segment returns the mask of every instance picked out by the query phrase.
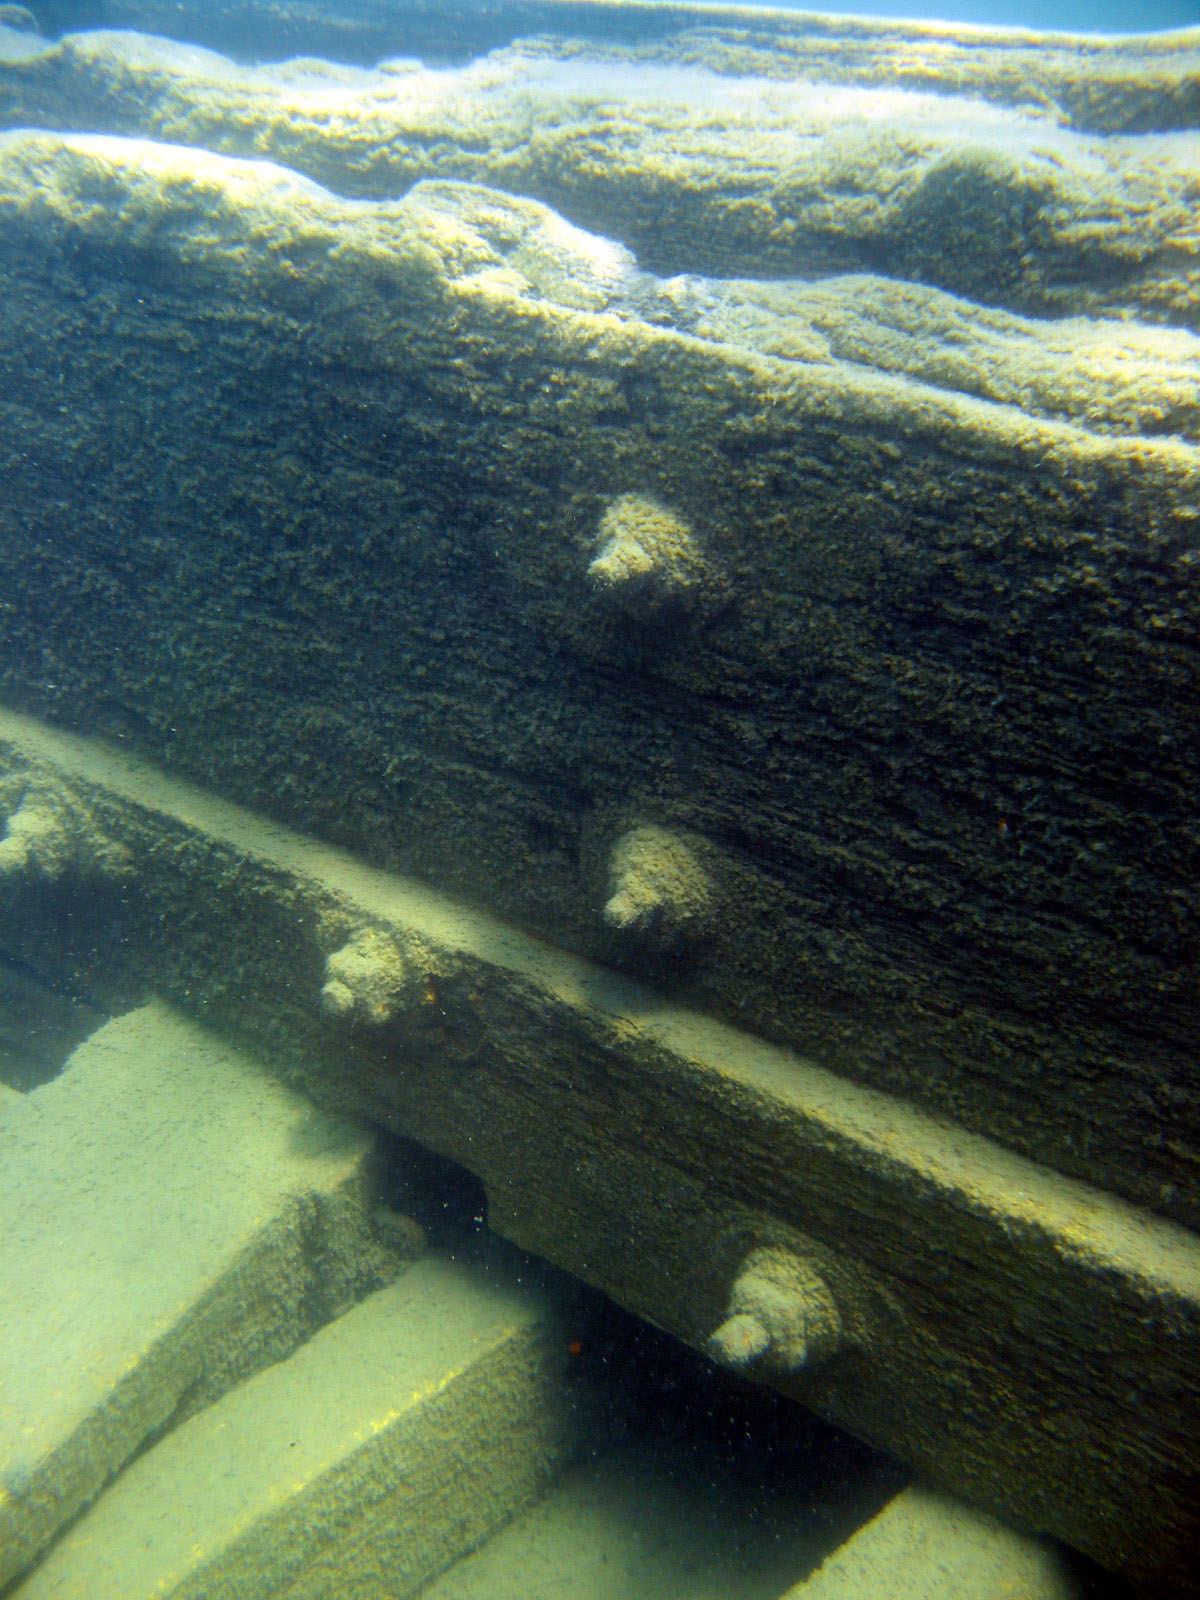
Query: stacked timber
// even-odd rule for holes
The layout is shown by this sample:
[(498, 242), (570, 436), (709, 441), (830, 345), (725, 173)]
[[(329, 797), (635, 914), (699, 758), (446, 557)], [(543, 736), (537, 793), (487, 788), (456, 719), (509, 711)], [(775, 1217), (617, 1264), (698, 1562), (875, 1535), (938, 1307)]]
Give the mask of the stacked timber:
[[(1197, 825), (1200, 754), (1200, 178), (1195, 35), (1125, 45), (987, 37), (973, 51), (933, 30), (725, 21), (687, 14), (659, 37), (520, 39), (458, 66), (253, 65), (141, 35), (4, 36), (0, 80), (0, 576), (5, 606), (0, 693), (12, 709), (121, 745), (159, 770), (116, 783), (14, 722), (3, 869), (23, 941), (78, 964), (77, 934), (26, 908), (32, 881), (56, 899), (88, 880), (145, 957), (146, 903), (176, 905), (179, 948), (152, 956), (158, 991), (266, 1040), (303, 1039), (310, 1092), (415, 1132), (485, 1177), (498, 1225), (693, 1341), (795, 1392), (949, 1484), (1148, 1583), (1178, 1581), (1194, 1560), (1200, 1142)], [(285, 886), (236, 924), (243, 847), (180, 841), (172, 889), (135, 808), (138, 788), (179, 778), (349, 854), (366, 902)], [(129, 998), (132, 970), (116, 947), (93, 961), (93, 985)]]

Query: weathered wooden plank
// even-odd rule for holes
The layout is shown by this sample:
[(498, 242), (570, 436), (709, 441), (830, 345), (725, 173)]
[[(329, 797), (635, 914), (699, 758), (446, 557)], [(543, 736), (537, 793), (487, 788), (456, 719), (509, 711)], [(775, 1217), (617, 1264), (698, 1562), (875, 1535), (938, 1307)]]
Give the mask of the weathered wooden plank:
[[(5, 943), (66, 972), (82, 956), (94, 981), (118, 992), (131, 976), (248, 1034), (316, 1097), (377, 1117), (452, 1156), (485, 1180), (493, 1226), (605, 1289), (627, 1306), (700, 1347), (736, 1311), (754, 1251), (781, 1252), (819, 1284), (751, 1307), (773, 1335), (747, 1369), (912, 1462), (926, 1477), (1023, 1525), (1054, 1533), (1153, 1590), (1195, 1582), (1200, 1489), (1194, 1443), (1200, 1396), (1200, 1244), (1191, 1233), (706, 1017), (467, 908), (177, 783), (128, 757), (3, 714), (4, 783), (53, 803), (74, 856), (44, 854), (7, 879), (0, 901)], [(795, 1315), (808, 1318), (809, 1364), (798, 1359)], [(117, 851), (126, 878), (103, 878)], [(818, 1326), (822, 1293), (834, 1308)]]
[[(537, 204), (458, 184), (423, 184), (397, 204), (347, 203), (264, 164), (123, 140), (13, 133), (1, 140), (0, 571), (6, 609), (0, 691), (20, 705), (103, 732), (268, 811), (479, 901), (592, 958), (647, 975), (682, 998), (1064, 1170), (1193, 1223), (1200, 1215), (1200, 1094), (1194, 1070), (1200, 919), (1194, 801), (1200, 776), (1200, 584), (1194, 335), (1108, 323), (1047, 334), (914, 285), (790, 290), (655, 283), (613, 245), (573, 231)], [(826, 330), (796, 349), (796, 312)]]
[(500, 8), (487, 0), (277, 0), (266, 13), (254, 0), (89, 0), (36, 0), (31, 12), (48, 35), (87, 27), (133, 29), (185, 39), (250, 60), (322, 56), (370, 65), (386, 56), (408, 55), (435, 62), (462, 61), (521, 39), (555, 35), (617, 47), (653, 45), (661, 60), (703, 61), (719, 70), (854, 83), (886, 83), (1050, 108), (1075, 126), (1115, 132), (1195, 126), (1200, 119), (1196, 30), (1116, 35), (1018, 32), (975, 24), (966, 36), (957, 25), (900, 18), (849, 17), (763, 6), (676, 3), (672, 0), (514, 0)]
[(868, 1593), (880, 1600), (905, 1600), (914, 1595), (931, 1600), (1067, 1600), (1086, 1594), (1084, 1582), (1073, 1572), (1062, 1552), (1044, 1543), (1023, 1536), (944, 1497), (913, 1486), (896, 1497), (882, 1512), (834, 1553), (810, 1579), (790, 1590), (783, 1600), (853, 1600)]
[(265, 1365), (283, 1358), (320, 1325), (395, 1271), (400, 1261), (377, 1242), (371, 1220), (378, 1174), (370, 1132), (320, 1112), (221, 1039), (157, 1003), (109, 1022), (75, 1051), (61, 1077), (0, 1107), (0, 1584), (20, 1573), (151, 1437)]
[(406, 1600), (540, 1493), (560, 1464), (572, 1435), (569, 1405), (561, 1380), (563, 1341), (552, 1315), (533, 1299), (446, 1261), (428, 1258), (321, 1330), (291, 1357), (259, 1373), (178, 1428), (132, 1464), (15, 1592), (19, 1600), (262, 1600), (372, 1596), (382, 1600)]
[[(892, 75), (852, 84), (792, 77), (789, 58), (714, 37), (674, 58), (658, 43), (609, 52), (545, 40), (453, 70), (407, 62), (370, 72), (317, 62), (252, 68), (161, 39), (93, 32), (0, 60), (0, 126), (103, 130), (278, 161), (345, 195), (390, 199), (425, 178), (474, 181), (542, 199), (573, 222), (628, 245), (648, 272), (754, 278), (877, 272), (1034, 315), (1128, 314), (1195, 327), (1200, 316), (1200, 247), (1190, 195), (1197, 167), (1197, 134), (1190, 129), (1103, 136), (1066, 127), (1042, 105), (998, 103), (979, 95), (899, 86)], [(1146, 70), (1161, 96), (1158, 62)]]

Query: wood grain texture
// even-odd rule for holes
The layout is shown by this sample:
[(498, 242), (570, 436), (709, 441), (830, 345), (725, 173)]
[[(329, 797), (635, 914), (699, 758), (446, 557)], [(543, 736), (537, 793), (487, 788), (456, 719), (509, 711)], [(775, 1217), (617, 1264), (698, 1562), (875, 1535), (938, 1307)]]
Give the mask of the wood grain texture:
[[(1092, 427), (1068, 347), (1034, 361), (1043, 398), (1025, 409), (899, 370), (773, 352), (788, 319), (763, 307), (709, 285), (695, 329), (661, 325), (676, 292), (634, 273), (618, 250), (570, 233), (538, 205), (459, 185), (429, 185), (388, 206), (342, 202), (277, 169), (177, 149), (44, 135), (8, 135), (5, 146), (0, 565), (7, 608), (0, 686), (8, 701), (123, 741), (277, 817), (477, 901), (590, 958), (645, 975), (676, 996), (1050, 1164), (1186, 1221), (1200, 1214), (1200, 1099), (1196, 1084), (1200, 565), (1195, 560), (1200, 453), (1187, 430), (1149, 435), (1135, 421)], [(609, 603), (589, 576), (604, 511), (626, 494), (648, 495), (689, 526), (714, 575), (715, 605), (643, 619)], [(641, 823), (695, 840), (712, 888), (704, 927), (679, 941), (604, 920), (616, 842)], [(973, 322), (965, 303), (907, 285), (921, 314), (918, 349), (934, 352)], [(997, 387), (1021, 384), (1031, 341), (1018, 328), (988, 332)], [(884, 343), (879, 307), (856, 321), (853, 282), (837, 304), (838, 325)], [(1182, 332), (1178, 376), (1148, 364), (1183, 395), (1197, 360)]]
[[(1181, 1593), (1194, 1583), (1200, 1494), (1193, 1442), (1200, 1398), (1200, 1245), (1193, 1234), (932, 1117), (538, 941), (491, 917), (196, 791), (104, 747), (69, 739), (5, 712), (0, 718), (4, 783), (49, 792), (127, 854), (129, 872), (120, 890), (72, 878), (0, 892), (4, 944), (69, 978), (83, 971), (116, 1003), (131, 985), (145, 985), (247, 1037), (291, 1079), (327, 1105), (379, 1119), (449, 1155), (483, 1178), (495, 1228), (603, 1288), (626, 1306), (700, 1347), (715, 1330), (744, 1257), (763, 1245), (793, 1250), (815, 1265), (832, 1292), (847, 1333), (841, 1351), (808, 1373), (755, 1373), (911, 1463), (925, 1477), (1028, 1528), (1053, 1533), (1154, 1593)], [(412, 980), (390, 1021), (372, 1028), (323, 1013), (319, 995), (328, 955), (364, 927), (402, 949)], [(94, 942), (102, 906), (107, 938)]]

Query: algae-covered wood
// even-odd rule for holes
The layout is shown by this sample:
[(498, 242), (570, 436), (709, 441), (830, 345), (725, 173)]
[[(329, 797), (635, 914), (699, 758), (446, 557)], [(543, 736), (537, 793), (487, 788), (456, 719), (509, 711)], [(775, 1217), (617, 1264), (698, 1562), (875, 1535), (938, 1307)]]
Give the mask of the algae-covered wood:
[(658, 980), (853, 1077), (914, 1098), (1021, 1150), (1181, 1217), (1196, 1216), (1196, 1029), (1197, 502), (1194, 335), (1116, 323), (1061, 327), (1042, 345), (1033, 326), (917, 286), (837, 281), (796, 290), (653, 281), (618, 246), (574, 230), (536, 204), (471, 185), (422, 184), (397, 203), (346, 202), (272, 166), (120, 139), (13, 132), (0, 140), (0, 213), (4, 226), (0, 552), (7, 611), (0, 686), (8, 700), (125, 740), (224, 791), (491, 906), (572, 947)]
[[(397, 1269), (400, 1260), (378, 1243), (370, 1222), (379, 1164), (370, 1131), (325, 1114), (266, 1074), (256, 1062), (163, 1005), (148, 1005), (105, 1025), (73, 1052), (61, 1077), (0, 1107), (0, 1584), (21, 1573), (150, 1439), (294, 1348)], [(9, 924), (4, 935), (9, 950), (20, 936)]]
[(528, 1504), (557, 1472), (572, 1436), (569, 1409), (561, 1380), (561, 1339), (552, 1316), (532, 1298), (443, 1260), (427, 1258), (326, 1326), (288, 1358), (263, 1370), (145, 1451), (16, 1589), (16, 1600), (151, 1600), (210, 1600), (214, 1597), (411, 1600), (435, 1576)]
[(1195, 324), (1200, 296), (1200, 183), (1196, 131), (1165, 111), (1162, 128), (1107, 134), (1070, 127), (1033, 82), (1025, 96), (992, 100), (950, 80), (917, 85), (885, 65), (867, 82), (759, 51), (718, 36), (690, 49), (586, 47), (575, 41), (526, 41), (453, 70), (400, 59), (369, 71), (305, 60), (255, 68), (165, 40), (101, 31), (0, 55), (0, 122), (7, 125), (103, 130), (280, 161), (344, 194), (389, 198), (427, 177), (479, 181), (546, 201), (572, 221), (626, 243), (649, 271), (763, 278), (872, 271), (1035, 314), (1136, 312), (1157, 321)]
[[(131, 986), (146, 985), (244, 1035), (320, 1101), (386, 1122), (450, 1156), (485, 1180), (490, 1226), (596, 1284), (630, 1308), (702, 1349), (747, 1301), (752, 1264), (785, 1264), (774, 1282), (783, 1312), (825, 1301), (826, 1330), (807, 1352), (780, 1338), (736, 1363), (901, 1457), (922, 1476), (1025, 1527), (1052, 1533), (1154, 1591), (1179, 1594), (1195, 1586), (1200, 1507), (1194, 1424), (1200, 1405), (1200, 1246), (1193, 1234), (745, 1033), (697, 1014), (478, 911), (190, 788), (118, 752), (0, 713), (0, 764), (5, 790), (57, 815), (57, 836), (75, 840), (73, 860), (50, 852), (0, 879), (0, 922), (5, 946), (118, 1004)], [(126, 869), (120, 878), (104, 866), (117, 850)]]
[[(0, 892), (6, 952), (111, 1007), (147, 986), (254, 1038), (316, 1096), (410, 1132), (484, 1178), (492, 1223), (694, 1344), (787, 1390), (1002, 1516), (1054, 1533), (1151, 1589), (1195, 1586), (1200, 1091), (1194, 1065), (1200, 1006), (1200, 335), (1200, 38), (1086, 41), (690, 6), (528, 5), (500, 15), (468, 1), (360, 8), (355, 37), (428, 58), (263, 64), (139, 35), (0, 33), (0, 700), (44, 721), (5, 717)], [(234, 51), (246, 7), (217, 4), (191, 37)], [(271, 12), (282, 39), (350, 16), (288, 1)], [(46, 731), (69, 725), (156, 762), (154, 770)], [(154, 23), (109, 0), (94, 21)]]
[(406, 56), (438, 64), (457, 63), (519, 40), (554, 36), (609, 48), (652, 47), (657, 59), (713, 63), (718, 70), (835, 82), (887, 82), (1051, 108), (1074, 126), (1110, 131), (1197, 127), (1200, 120), (1196, 29), (1123, 35), (1049, 33), (893, 17), (847, 16), (768, 6), (663, 0), (428, 0), (276, 0), (267, 10), (256, 0), (60, 0), (33, 0), (32, 7), (8, 6), (14, 22), (22, 12), (49, 36), (80, 28), (136, 29), (189, 40), (251, 61), (300, 55), (371, 65), (385, 57)]

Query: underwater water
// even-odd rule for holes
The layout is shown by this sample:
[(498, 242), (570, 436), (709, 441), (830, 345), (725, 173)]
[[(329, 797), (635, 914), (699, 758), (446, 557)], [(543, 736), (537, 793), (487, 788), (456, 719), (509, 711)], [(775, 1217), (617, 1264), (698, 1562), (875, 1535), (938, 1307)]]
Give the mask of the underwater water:
[(1200, 1591), (1200, 829), (1200, 14), (1172, 4), (896, 13), (566, 0), (211, 0), (0, 4), (0, 1596), (493, 1600), (1183, 1597)]
[(1004, 27), (1108, 35), (1137, 34), (1163, 30), (1179, 30), (1195, 26), (1200, 17), (1197, 8), (1183, 0), (1156, 0), (1146, 5), (1136, 5), (1117, 0), (1104, 4), (1087, 4), (1074, 0), (1060, 0), (1040, 7), (1017, 0), (952, 0), (909, 8), (876, 0), (868, 0), (862, 5), (839, 5), (828, 8), (833, 14), (915, 19), (967, 24), (984, 27)]

